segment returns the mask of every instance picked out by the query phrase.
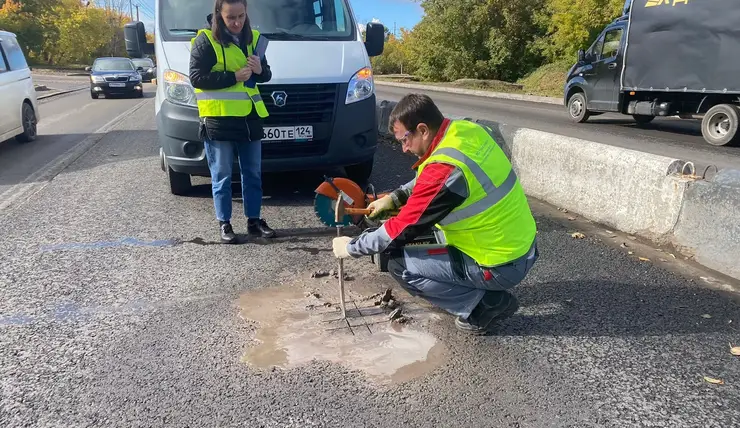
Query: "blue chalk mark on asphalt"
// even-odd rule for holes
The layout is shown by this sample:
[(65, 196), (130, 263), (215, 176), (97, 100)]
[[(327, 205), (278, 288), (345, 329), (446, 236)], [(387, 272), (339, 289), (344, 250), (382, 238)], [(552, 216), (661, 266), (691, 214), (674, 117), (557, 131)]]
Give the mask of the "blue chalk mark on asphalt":
[(101, 241), (89, 243), (69, 243), (46, 246), (42, 247), (41, 251), (46, 252), (73, 249), (96, 249), (126, 246), (164, 247), (177, 245), (179, 241), (174, 239), (143, 241), (132, 237), (128, 237), (115, 241)]
[(30, 324), (34, 319), (30, 317), (25, 315), (19, 314), (14, 315), (6, 316), (0, 316), (0, 325), (25, 325)]

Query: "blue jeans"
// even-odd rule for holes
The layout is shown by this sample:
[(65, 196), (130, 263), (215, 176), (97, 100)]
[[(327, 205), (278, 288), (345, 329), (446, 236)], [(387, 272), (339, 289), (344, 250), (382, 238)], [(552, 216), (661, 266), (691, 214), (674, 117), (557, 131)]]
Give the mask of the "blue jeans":
[(212, 191), (217, 221), (230, 221), (232, 214), (232, 168), (235, 152), (238, 156), (245, 216), (250, 219), (256, 219), (260, 218), (262, 200), (261, 163), (261, 141), (244, 142), (216, 141), (204, 140), (207, 160), (211, 175)]

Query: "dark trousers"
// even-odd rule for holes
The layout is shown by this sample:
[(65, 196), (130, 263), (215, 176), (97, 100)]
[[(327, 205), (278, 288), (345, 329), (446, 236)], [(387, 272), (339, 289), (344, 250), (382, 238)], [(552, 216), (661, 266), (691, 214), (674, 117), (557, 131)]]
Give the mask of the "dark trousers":
[(526, 255), (508, 264), (496, 267), (484, 268), (480, 266), (471, 258), (454, 247), (443, 244), (411, 245), (392, 253), (388, 263), (388, 270), (391, 276), (406, 290), (411, 294), (422, 298), (454, 315), (467, 318), (487, 291), (504, 291), (512, 288), (523, 280), (539, 257), (536, 241)]

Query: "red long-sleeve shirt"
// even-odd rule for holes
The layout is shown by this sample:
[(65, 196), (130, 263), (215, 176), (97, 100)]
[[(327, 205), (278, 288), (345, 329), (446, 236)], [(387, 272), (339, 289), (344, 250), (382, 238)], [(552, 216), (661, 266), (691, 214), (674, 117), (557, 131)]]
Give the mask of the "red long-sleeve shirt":
[[(426, 166), (418, 178), (402, 186), (391, 194), (396, 206), (401, 206), (399, 214), (387, 221), (378, 229), (366, 232), (351, 241), (348, 246), (348, 252), (353, 258), (402, 247), (420, 235), (428, 232), (454, 209), (468, 198), (468, 186), (462, 171), (454, 165), (439, 163), (432, 163)], [(414, 170), (425, 160), (426, 160), (442, 139), (450, 122), (449, 119), (445, 119), (436, 136), (426, 153), (414, 166)]]

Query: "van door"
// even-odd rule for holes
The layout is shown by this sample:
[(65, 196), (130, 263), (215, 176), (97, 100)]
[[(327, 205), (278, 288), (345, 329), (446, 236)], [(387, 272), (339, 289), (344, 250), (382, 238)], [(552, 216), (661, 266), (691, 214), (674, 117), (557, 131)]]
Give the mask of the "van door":
[(599, 52), (594, 52), (596, 61), (592, 62), (594, 77), (594, 83), (592, 89), (592, 98), (589, 103), (590, 107), (596, 110), (605, 111), (618, 111), (618, 102), (620, 87), (621, 59), (620, 50), (625, 27), (621, 26), (609, 29), (603, 34), (599, 44), (600, 48)]
[[(19, 115), (20, 110), (16, 111), (15, 106), (15, 101), (17, 88), (13, 89), (14, 85), (5, 53), (1, 43), (0, 44), (0, 136), (16, 128), (20, 122)], [(0, 36), (0, 41), (3, 39)]]

